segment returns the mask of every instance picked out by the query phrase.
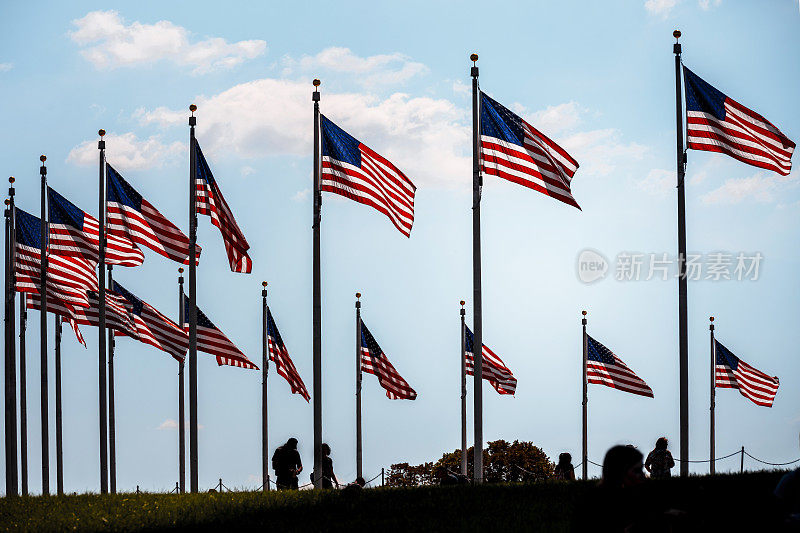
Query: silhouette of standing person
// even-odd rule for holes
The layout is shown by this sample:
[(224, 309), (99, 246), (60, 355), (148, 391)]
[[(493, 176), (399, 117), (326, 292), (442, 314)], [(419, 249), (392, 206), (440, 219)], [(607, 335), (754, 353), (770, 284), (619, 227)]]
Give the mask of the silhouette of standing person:
[(574, 466), (571, 463), (571, 454), (565, 452), (559, 455), (559, 461), (554, 470), (554, 479), (558, 480), (573, 481), (575, 480)]
[(331, 450), (328, 444), (322, 443), (322, 450), (323, 455), (322, 462), (322, 487), (327, 489), (332, 488), (335, 483), (336, 488), (340, 488), (338, 482), (334, 473), (332, 459), (330, 456)]
[(298, 474), (303, 470), (301, 459), (297, 447), (298, 442), (296, 438), (290, 438), (285, 444), (277, 448), (274, 453), (272, 459), (272, 464), (276, 477), (276, 485), (279, 490), (294, 489), (298, 489)]
[(655, 448), (648, 455), (644, 465), (647, 470), (653, 479), (662, 479), (671, 477), (671, 468), (675, 466), (674, 460), (671, 454), (668, 450), (668, 441), (665, 437), (661, 437), (656, 441)]

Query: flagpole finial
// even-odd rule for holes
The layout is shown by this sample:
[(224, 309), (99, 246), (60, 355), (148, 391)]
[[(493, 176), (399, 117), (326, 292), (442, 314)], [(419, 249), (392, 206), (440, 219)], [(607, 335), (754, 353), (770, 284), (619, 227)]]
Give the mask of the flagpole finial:
[(9, 199), (5, 199), (4, 202), (6, 206), (9, 206), (10, 205), (10, 201)]
[(462, 299), (460, 302), (461, 307), (464, 307), (465, 303), (464, 299), (463, 301)]
[(474, 64), (478, 59), (479, 58), (478, 54), (474, 53), (473, 52), (470, 56), (470, 59)]
[(101, 128), (98, 132), (98, 134), (100, 137), (104, 137), (106, 133), (106, 130), (102, 129)]
[(40, 160), (43, 164), (47, 159), (45, 155), (41, 155), (40, 158)]
[(191, 104), (189, 107), (189, 109), (192, 114), (192, 116), (197, 109), (197, 106), (195, 104)]
[(710, 322), (714, 322), (714, 320), (715, 320), (713, 316), (712, 316), (709, 318)]
[(262, 283), (262, 287), (266, 288), (268, 284), (268, 282), (267, 281), (263, 281)]
[(312, 82), (312, 83), (315, 88), (315, 92), (317, 91), (319, 86), (321, 85), (321, 81), (320, 80), (315, 78)]
[(583, 310), (582, 313), (583, 316), (586, 316), (587, 315), (587, 311), (585, 310)]
[(179, 274), (183, 274), (184, 270), (182, 267), (181, 268), (180, 266), (178, 270)]
[(10, 177), (9, 178), (9, 183), (13, 184), (15, 182), (15, 178), (12, 176)]
[(356, 298), (359, 299), (360, 299), (361, 295), (361, 293), (359, 292), (356, 293)]
[(673, 31), (673, 35), (675, 38), (677, 43), (678, 41), (678, 39), (682, 36), (681, 31), (676, 29), (676, 30)]

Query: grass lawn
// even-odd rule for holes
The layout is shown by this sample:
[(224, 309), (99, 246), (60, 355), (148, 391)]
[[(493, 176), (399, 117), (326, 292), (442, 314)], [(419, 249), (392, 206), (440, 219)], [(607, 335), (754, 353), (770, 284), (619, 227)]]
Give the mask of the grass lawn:
[[(604, 508), (595, 503), (601, 499), (596, 482), (547, 483), (507, 484), (457, 487), (377, 488), (350, 494), (334, 491), (204, 493), (191, 495), (158, 494), (78, 495), (0, 499), (0, 530), (17, 531), (211, 529), (226, 531), (253, 529), (279, 531), (563, 531), (591, 529), (602, 531)], [(677, 519), (665, 518), (666, 523), (673, 523), (678, 531), (737, 531), (747, 528), (751, 531), (775, 531), (780, 521), (771, 494), (783, 472), (761, 472), (737, 475), (649, 481), (629, 495), (639, 503), (638, 507), (662, 518), (663, 509), (672, 508), (685, 513)]]

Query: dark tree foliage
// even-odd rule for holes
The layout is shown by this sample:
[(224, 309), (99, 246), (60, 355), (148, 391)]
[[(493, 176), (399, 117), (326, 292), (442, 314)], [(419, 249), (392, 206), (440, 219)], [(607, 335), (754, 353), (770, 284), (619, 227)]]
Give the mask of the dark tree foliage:
[[(555, 466), (541, 449), (529, 442), (520, 442), (516, 440), (512, 443), (502, 440), (488, 442), (488, 448), (483, 451), (484, 469), (484, 478), (487, 483), (510, 482), (529, 482), (547, 479), (551, 477)], [(386, 482), (387, 486), (411, 486), (439, 484), (450, 473), (460, 473), (461, 449), (445, 454), (435, 463), (430, 462), (414, 466), (404, 463), (391, 465)], [(471, 480), (473, 474), (473, 448), (468, 448), (467, 453), (467, 464), (468, 476)]]

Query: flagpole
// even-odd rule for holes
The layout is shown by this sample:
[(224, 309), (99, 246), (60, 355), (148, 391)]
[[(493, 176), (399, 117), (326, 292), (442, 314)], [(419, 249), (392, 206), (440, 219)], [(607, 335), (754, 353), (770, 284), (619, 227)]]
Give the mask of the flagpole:
[(313, 210), (313, 393), (314, 415), (314, 488), (322, 488), (321, 466), (322, 462), (322, 403), (321, 322), (321, 286), (320, 263), (320, 241), (321, 207), (322, 200), (320, 186), (320, 113), (319, 108), (320, 94), (318, 90), (321, 81), (317, 79), (312, 81), (315, 88), (311, 98), (314, 103), (314, 150), (313, 191), (314, 197)]
[(19, 348), (20, 354), (20, 385), (19, 389), (20, 403), (20, 454), (21, 486), (21, 493), (24, 497), (28, 495), (28, 468), (27, 445), (27, 395), (26, 342), (27, 310), (26, 303), (27, 298), (25, 293), (20, 293), (20, 334), (19, 332), (20, 344)]
[(48, 230), (46, 202), (47, 196), (47, 169), (45, 165), (46, 156), (41, 154), (40, 159), (42, 163), (40, 168), (41, 186), (40, 204), (41, 210), (40, 215), (40, 238), (41, 242), (40, 269), (40, 278), (39, 291), (41, 303), (40, 316), (40, 380), (41, 446), (42, 476), (42, 495), (49, 495), (49, 419), (47, 339), (47, 300), (46, 281), (48, 265), (47, 250)]
[(192, 114), (189, 119), (190, 135), (189, 212), (189, 317), (189, 373), (190, 461), (190, 492), (198, 492), (198, 424), (197, 401), (197, 319), (196, 296), (196, 252), (197, 226), (196, 203), (196, 164), (197, 158), (195, 145), (196, 105), (192, 104), (190, 110)]
[(356, 314), (356, 445), (357, 478), (363, 478), (362, 459), (363, 455), (362, 438), (361, 390), (362, 380), (361, 357), (361, 340), (362, 336), (361, 329), (361, 310), (360, 293), (356, 293), (357, 300), (355, 304)]
[(678, 246), (679, 274), (678, 278), (679, 290), (679, 350), (680, 422), (680, 476), (686, 476), (689, 472), (689, 418), (688, 385), (688, 293), (686, 274), (686, 240), (685, 195), (684, 183), (686, 158), (683, 143), (683, 115), (681, 89), (681, 45), (678, 41), (681, 35), (680, 30), (674, 30), (673, 35), (676, 39), (672, 50), (675, 55), (677, 143), (677, 179), (678, 201)]
[(460, 381), (461, 395), (461, 458), (460, 471), (463, 476), (467, 476), (467, 392), (466, 369), (465, 344), (465, 308), (464, 310), (465, 300), (460, 300), (461, 308), (460, 313), (461, 325), (460, 348), (460, 359), (461, 377)]
[(474, 481), (481, 484), (483, 480), (483, 466), (482, 447), (483, 443), (482, 424), (482, 307), (481, 284), (481, 254), (480, 231), (480, 206), (482, 179), (480, 171), (479, 95), (478, 90), (478, 80), (479, 70), (476, 64), (478, 54), (471, 54), (470, 59), (473, 63), (471, 70), (472, 83), (473, 139), (473, 260), (474, 340), (473, 347), (474, 371)]
[(61, 362), (61, 343), (62, 335), (60, 315), (54, 314), (55, 344), (55, 410), (56, 468), (56, 486), (58, 495), (63, 495), (63, 435), (62, 412)]
[(710, 323), (709, 327), (710, 333), (710, 409), (710, 474), (715, 475), (715, 365), (715, 336), (714, 332), (715, 328), (714, 321), (714, 317), (709, 317)]
[[(115, 339), (113, 330), (107, 327), (108, 343), (108, 407), (109, 419), (108, 423), (109, 439), (109, 468), (110, 490), (111, 494), (116, 494), (116, 452), (115, 397), (114, 359), (115, 351)], [(108, 277), (108, 288), (113, 291), (113, 282), (112, 265), (107, 265)]]
[(269, 373), (269, 341), (268, 337), (269, 333), (267, 325), (267, 314), (269, 311), (267, 304), (267, 281), (261, 283), (262, 288), (261, 291), (261, 366), (263, 374), (261, 380), (261, 478), (264, 483), (261, 487), (264, 492), (269, 492), (269, 427), (268, 420), (269, 410), (267, 407), (267, 377)]
[(99, 404), (100, 468), (101, 494), (106, 494), (108, 490), (108, 427), (107, 398), (106, 349), (105, 282), (105, 217), (106, 205), (105, 190), (106, 186), (105, 159), (105, 142), (103, 138), (106, 132), (102, 128), (98, 133), (100, 137), (97, 147), (100, 151), (99, 160), (99, 247), (98, 281), (99, 288), (98, 301), (98, 324)]
[[(185, 418), (184, 395), (184, 373), (185, 361), (181, 360), (179, 363), (178, 382), (179, 402), (178, 414), (179, 420), (178, 424), (179, 428), (179, 489), (181, 494), (185, 493)], [(178, 279), (179, 289), (178, 293), (179, 299), (179, 324), (182, 330), (185, 322), (185, 315), (184, 292), (183, 288), (184, 282), (183, 273), (184, 269), (180, 266)]]
[(587, 318), (586, 320), (587, 310), (582, 311), (582, 341), (583, 347), (582, 370), (582, 480), (588, 480), (588, 414), (587, 410), (588, 406), (588, 388), (587, 373), (588, 351), (588, 341), (586, 328), (587, 324)]
[(5, 422), (6, 472), (6, 496), (18, 496), (17, 441), (16, 378), (15, 316), (15, 240), (16, 236), (14, 206), (14, 178), (10, 177), (9, 197), (6, 201), (6, 254), (5, 333)]

